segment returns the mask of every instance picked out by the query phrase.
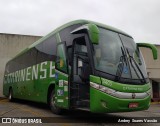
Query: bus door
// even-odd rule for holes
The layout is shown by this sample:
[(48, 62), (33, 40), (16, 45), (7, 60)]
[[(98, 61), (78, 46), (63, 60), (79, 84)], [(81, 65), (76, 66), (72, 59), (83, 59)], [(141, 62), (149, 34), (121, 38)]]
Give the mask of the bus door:
[(73, 44), (73, 51), (72, 66), (72, 70), (71, 81), (70, 90), (71, 106), (79, 108), (83, 108), (85, 107), (89, 108), (89, 81), (90, 69), (89, 62), (88, 51), (86, 41), (86, 39), (84, 35), (83, 37), (81, 37), (74, 39)]
[(55, 98), (56, 106), (63, 108), (69, 108), (69, 94), (68, 89), (69, 85), (68, 80), (68, 67), (66, 51), (66, 43), (64, 42), (60, 42), (57, 46), (57, 55), (55, 69), (55, 93), (56, 91)]

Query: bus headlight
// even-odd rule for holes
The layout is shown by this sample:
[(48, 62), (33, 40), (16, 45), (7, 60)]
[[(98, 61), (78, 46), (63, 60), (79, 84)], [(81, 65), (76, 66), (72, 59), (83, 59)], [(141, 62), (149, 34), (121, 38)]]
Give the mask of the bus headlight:
[(106, 93), (111, 94), (115, 93), (116, 91), (112, 89), (109, 89), (109, 87), (106, 91)]
[(99, 87), (99, 91), (100, 90), (104, 92), (106, 91), (106, 87), (100, 85)]
[(101, 86), (95, 83), (90, 83), (90, 86), (94, 88), (99, 89), (99, 86)]
[(99, 90), (108, 94), (112, 94), (116, 92), (115, 90), (109, 88), (95, 83), (92, 82), (90, 83), (91, 87), (92, 87)]

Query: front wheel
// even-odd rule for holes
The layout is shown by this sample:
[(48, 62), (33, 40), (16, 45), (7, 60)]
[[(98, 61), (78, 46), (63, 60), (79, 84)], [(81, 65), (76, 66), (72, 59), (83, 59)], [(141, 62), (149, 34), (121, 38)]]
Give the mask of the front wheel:
[(61, 114), (62, 113), (62, 109), (57, 106), (56, 107), (55, 100), (55, 91), (53, 89), (50, 95), (50, 102), (49, 103), (51, 111), (55, 114)]

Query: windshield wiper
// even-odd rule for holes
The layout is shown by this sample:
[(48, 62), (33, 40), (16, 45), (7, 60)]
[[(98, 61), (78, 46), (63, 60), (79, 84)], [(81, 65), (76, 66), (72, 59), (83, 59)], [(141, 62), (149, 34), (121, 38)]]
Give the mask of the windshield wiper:
[(120, 59), (116, 73), (116, 78), (114, 79), (119, 80), (122, 74), (124, 66), (124, 64), (125, 62), (127, 67), (127, 65), (126, 56), (122, 47), (121, 46), (122, 57), (121, 55)]
[[(137, 76), (141, 80), (141, 79), (138, 73), (138, 74), (136, 69), (137, 68), (144, 81), (143, 82), (146, 83), (146, 81), (144, 76), (136, 61), (135, 61), (135, 59), (133, 58), (133, 56), (131, 56), (127, 48), (126, 47), (127, 53), (129, 57), (129, 60), (132, 67), (134, 70)], [(135, 66), (133, 65), (132, 61), (134, 62)], [(136, 68), (135, 68), (136, 65)], [(132, 60), (132, 61), (131, 60)]]

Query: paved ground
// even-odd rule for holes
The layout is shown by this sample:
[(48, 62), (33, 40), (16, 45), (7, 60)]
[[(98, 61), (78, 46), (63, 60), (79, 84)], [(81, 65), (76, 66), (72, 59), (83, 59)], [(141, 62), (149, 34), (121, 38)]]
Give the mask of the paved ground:
[[(118, 122), (118, 119), (132, 120), (133, 119), (145, 119), (145, 117), (152, 117), (152, 119), (158, 117), (159, 120), (160, 118), (160, 104), (157, 104), (151, 105), (151, 107), (147, 110), (139, 112), (120, 113), (100, 114), (94, 114), (89, 112), (83, 111), (68, 111), (64, 112), (64, 114), (60, 116), (53, 114), (50, 110), (47, 105), (44, 104), (31, 102), (27, 101), (17, 100), (14, 102), (10, 102), (6, 99), (4, 98), (0, 98), (0, 117), (4, 117), (2, 118), (9, 117), (22, 117), (27, 118), (36, 117), (34, 118), (43, 117), (54, 117), (52, 118), (46, 118), (50, 121), (51, 120), (55, 120), (55, 123), (53, 124), (49, 123), (44, 125), (67, 126), (71, 126), (78, 125), (76, 126), (85, 125), (96, 125), (94, 126), (100, 125), (104, 126), (113, 125), (130, 125), (128, 126), (135, 125), (143, 126), (158, 125), (156, 126), (160, 125), (160, 123), (106, 123), (116, 119)], [(18, 126), (16, 125), (21, 125), (23, 124), (11, 124), (13, 125)], [(33, 124), (39, 126), (44, 124)], [(98, 123), (94, 123), (98, 120), (101, 121)], [(1, 126), (6, 125), (1, 123), (0, 123), (0, 126), (3, 125)], [(142, 118), (135, 118), (137, 117), (144, 117)], [(68, 122), (72, 122), (73, 123), (68, 123)], [(8, 124), (8, 125), (12, 125), (10, 124)], [(28, 125), (27, 123), (26, 126)]]

